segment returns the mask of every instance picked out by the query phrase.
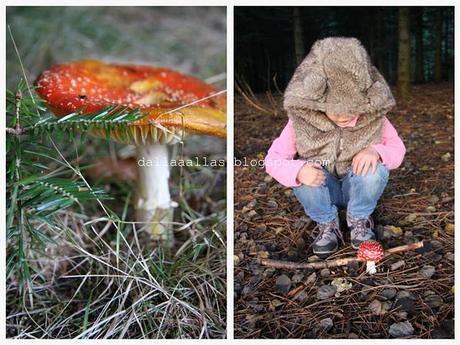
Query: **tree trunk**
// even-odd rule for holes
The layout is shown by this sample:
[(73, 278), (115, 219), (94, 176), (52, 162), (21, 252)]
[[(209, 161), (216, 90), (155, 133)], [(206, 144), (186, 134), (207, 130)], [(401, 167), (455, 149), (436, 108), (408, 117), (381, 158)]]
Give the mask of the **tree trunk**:
[(415, 30), (416, 40), (415, 39), (416, 46), (416, 58), (415, 63), (416, 61), (415, 72), (415, 83), (423, 83), (425, 78), (424, 77), (424, 58), (423, 35), (423, 7), (418, 7), (416, 14)]
[(436, 12), (435, 27), (435, 50), (434, 73), (434, 82), (442, 82), (442, 48), (443, 14), (443, 8), (438, 8)]
[(302, 61), (304, 57), (305, 53), (304, 48), (305, 47), (304, 42), (303, 34), (302, 21), (300, 14), (300, 10), (299, 7), (293, 7), (293, 23), (294, 41), (294, 45), (296, 61), (297, 65), (299, 65)]
[(444, 49), (443, 60), (443, 80), (449, 80), (450, 61), (449, 50), (450, 33), (449, 32), (450, 16), (450, 12), (448, 8), (444, 13), (443, 20), (444, 25), (443, 34), (444, 32), (443, 39), (443, 45)]
[(409, 15), (409, 9), (406, 7), (399, 9), (398, 20), (399, 23), (398, 28), (399, 33), (398, 56), (398, 64), (397, 87), (398, 93), (401, 97), (405, 97), (409, 95), (411, 86), (410, 77), (410, 42)]
[(385, 57), (387, 53), (387, 42), (385, 34), (385, 24), (384, 20), (385, 16), (385, 10), (380, 7), (376, 9), (376, 16), (375, 20), (377, 41), (377, 46), (376, 61), (377, 67), (386, 79), (388, 76)]
[(377, 16), (377, 12), (376, 8), (372, 8), (366, 21), (368, 23), (364, 24), (368, 27), (368, 42), (369, 40), (368, 49), (369, 47), (368, 52), (371, 58), (371, 60), (375, 65), (376, 55), (376, 43), (377, 45), (376, 29), (373, 24), (374, 24)]

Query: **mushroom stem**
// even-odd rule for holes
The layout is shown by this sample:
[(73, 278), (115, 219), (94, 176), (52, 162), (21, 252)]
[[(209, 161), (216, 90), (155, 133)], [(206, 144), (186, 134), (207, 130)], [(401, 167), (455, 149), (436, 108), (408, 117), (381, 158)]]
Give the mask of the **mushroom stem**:
[(371, 275), (376, 273), (376, 271), (375, 262), (373, 261), (367, 261), (366, 264), (366, 272), (370, 274)]
[(153, 240), (161, 242), (164, 246), (172, 246), (173, 242), (172, 229), (171, 225), (173, 213), (168, 181), (170, 175), (167, 145), (157, 144), (147, 144), (137, 146), (137, 160), (139, 172), (139, 179), (137, 189), (136, 212), (136, 220), (139, 222), (145, 222), (151, 233)]

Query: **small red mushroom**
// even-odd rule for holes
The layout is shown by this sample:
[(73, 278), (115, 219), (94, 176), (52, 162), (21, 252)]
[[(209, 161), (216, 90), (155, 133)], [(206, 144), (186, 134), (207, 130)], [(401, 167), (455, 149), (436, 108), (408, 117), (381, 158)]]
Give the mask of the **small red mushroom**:
[(375, 263), (383, 258), (384, 258), (384, 250), (382, 246), (379, 242), (370, 240), (364, 242), (360, 244), (357, 254), (358, 259), (365, 260), (366, 262), (366, 272), (372, 275), (376, 273)]

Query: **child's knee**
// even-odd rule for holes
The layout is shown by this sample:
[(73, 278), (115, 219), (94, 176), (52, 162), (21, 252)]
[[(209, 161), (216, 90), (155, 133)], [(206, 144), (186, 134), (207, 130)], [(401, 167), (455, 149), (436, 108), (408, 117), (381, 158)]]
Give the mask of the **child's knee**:
[[(373, 174), (375, 177), (379, 177), (386, 182), (388, 182), (387, 181), (389, 177), (389, 169), (384, 165), (380, 162), (377, 162), (377, 167), (375, 173)], [(371, 170), (370, 173), (372, 174)]]
[(377, 165), (376, 170), (373, 174), (372, 169), (372, 167), (370, 167), (365, 175), (357, 175), (353, 173), (352, 174), (353, 178), (355, 179), (359, 179), (361, 183), (367, 184), (371, 184), (373, 185), (380, 182), (387, 182), (389, 175), (389, 169), (379, 162), (377, 162)]
[(329, 195), (329, 191), (327, 186), (323, 183), (322, 185), (316, 186), (300, 185), (302, 186), (293, 187), (293, 191), (298, 200), (302, 202), (302, 201), (309, 200), (309, 201), (320, 200), (324, 199), (325, 197)]
[(326, 184), (323, 182), (322, 184), (317, 186), (313, 186), (305, 185), (303, 184), (299, 186), (293, 187), (293, 191), (295, 195), (308, 194), (314, 193), (328, 192), (328, 188)]

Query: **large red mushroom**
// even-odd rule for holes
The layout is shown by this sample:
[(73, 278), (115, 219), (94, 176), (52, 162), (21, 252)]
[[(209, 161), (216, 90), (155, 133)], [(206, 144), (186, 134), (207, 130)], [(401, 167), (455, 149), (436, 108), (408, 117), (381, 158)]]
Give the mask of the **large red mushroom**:
[[(172, 144), (180, 141), (183, 136), (190, 133), (211, 135), (224, 138), (226, 134), (226, 98), (213, 87), (198, 79), (166, 68), (138, 65), (111, 64), (93, 60), (79, 60), (71, 63), (56, 65), (41, 74), (35, 82), (39, 96), (45, 100), (48, 107), (56, 116), (61, 117), (77, 111), (87, 114), (95, 113), (110, 106), (118, 105), (129, 109), (140, 109), (142, 113), (148, 115), (130, 125), (133, 140), (120, 135), (115, 131), (111, 131), (111, 137), (119, 142), (137, 145), (137, 161), (150, 162), (154, 163), (138, 167), (137, 197), (135, 205), (137, 221), (148, 223), (154, 239), (171, 244), (170, 224), (172, 220), (172, 203), (168, 187), (169, 170), (168, 150), (166, 144)], [(105, 132), (93, 131), (96, 135), (105, 136)]]
[(371, 240), (362, 242), (358, 249), (357, 255), (358, 259), (366, 261), (366, 272), (372, 275), (376, 273), (375, 263), (382, 259), (384, 256), (384, 250), (381, 244), (376, 241)]

